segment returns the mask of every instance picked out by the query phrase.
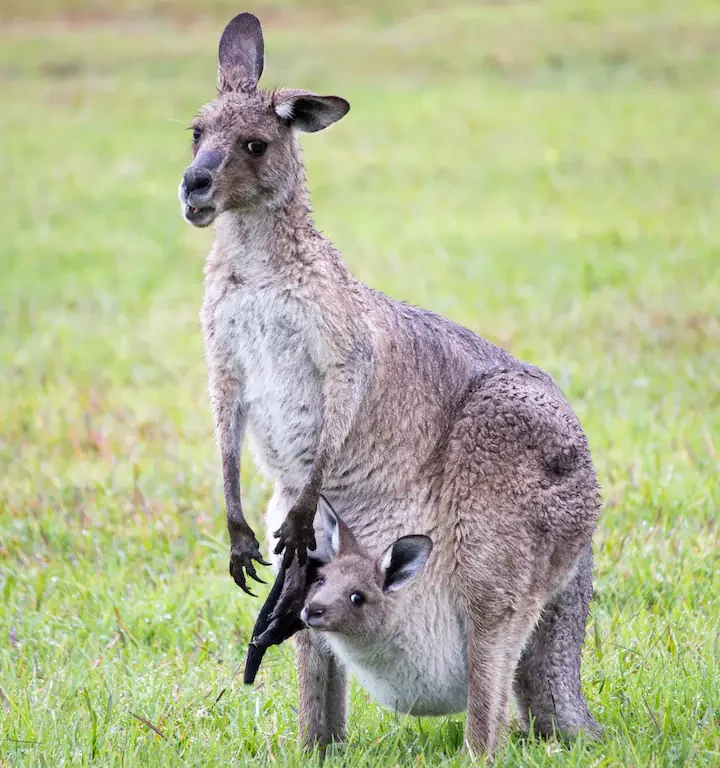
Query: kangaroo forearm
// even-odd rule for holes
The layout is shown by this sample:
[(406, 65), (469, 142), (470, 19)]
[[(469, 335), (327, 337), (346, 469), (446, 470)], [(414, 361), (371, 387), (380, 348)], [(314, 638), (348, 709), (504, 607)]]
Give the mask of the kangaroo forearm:
[(246, 412), (241, 397), (240, 385), (237, 379), (228, 377), (213, 381), (211, 376), (211, 393), (216, 422), (217, 439), (220, 446), (227, 520), (230, 543), (230, 573), (236, 584), (248, 594), (253, 595), (247, 584), (247, 577), (260, 581), (252, 561), (268, 566), (260, 554), (258, 542), (243, 513), (240, 492), (240, 453), (246, 420)]
[(239, 382), (230, 378), (215, 379), (211, 378), (212, 401), (215, 418), (217, 440), (220, 449), (223, 480), (223, 487), (226, 506), (228, 528), (232, 537), (233, 532), (248, 527), (242, 510), (240, 488), (240, 455), (245, 425), (245, 415), (240, 396)]
[(314, 460), (301, 496), (308, 500), (316, 503), (322, 488), (323, 480), (327, 466), (340, 452), (357, 420), (358, 413), (368, 386), (368, 371), (356, 367), (340, 366), (329, 375), (323, 391), (323, 424)]
[(246, 528), (247, 524), (242, 508), (240, 489), (240, 470), (239, 453), (235, 450), (222, 451), (223, 488), (226, 506), (227, 523), (230, 534), (239, 529)]

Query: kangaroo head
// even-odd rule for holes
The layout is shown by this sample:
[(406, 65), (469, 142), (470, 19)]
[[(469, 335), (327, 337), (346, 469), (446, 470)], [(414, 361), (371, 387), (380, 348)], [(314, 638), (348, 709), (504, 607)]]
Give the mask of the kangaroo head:
[(330, 562), (320, 568), (300, 617), (307, 626), (313, 629), (333, 632), (362, 639), (370, 639), (382, 633), (395, 604), (396, 593), (416, 577), (424, 565), (432, 549), (432, 541), (425, 535), (413, 535), (401, 537), (388, 547), (379, 559), (372, 557), (363, 550), (350, 530), (325, 501), (319, 504)]
[(305, 91), (281, 89), (266, 93), (257, 88), (263, 70), (264, 44), (260, 22), (252, 14), (242, 13), (229, 22), (222, 35), (219, 46), (218, 96), (214, 101), (201, 108), (192, 125), (192, 163), (185, 171), (178, 191), (185, 219), (194, 226), (206, 227), (223, 211), (270, 209), (287, 202), (296, 186), (304, 182), (301, 156), (296, 136), (297, 131), (313, 132), (321, 130), (343, 117), (349, 109), (348, 101), (335, 96), (321, 96)]

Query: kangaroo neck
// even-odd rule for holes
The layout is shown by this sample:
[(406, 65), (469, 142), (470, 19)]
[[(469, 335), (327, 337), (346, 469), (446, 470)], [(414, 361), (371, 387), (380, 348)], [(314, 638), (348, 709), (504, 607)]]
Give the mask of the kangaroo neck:
[(316, 230), (310, 216), (309, 203), (304, 187), (294, 191), (287, 201), (276, 207), (258, 210), (228, 211), (218, 217), (216, 225), (215, 246), (210, 256), (211, 265), (217, 267), (221, 265), (241, 277), (247, 278), (266, 273), (284, 272), (298, 265), (306, 265), (322, 257), (332, 246)]

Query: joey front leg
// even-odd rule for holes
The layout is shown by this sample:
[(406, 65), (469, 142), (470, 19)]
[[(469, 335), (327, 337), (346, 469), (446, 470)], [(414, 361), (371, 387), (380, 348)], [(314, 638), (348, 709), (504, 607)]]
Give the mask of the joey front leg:
[(313, 524), (322, 487), (325, 470), (329, 462), (334, 459), (342, 448), (354, 424), (371, 375), (372, 366), (370, 353), (366, 345), (354, 344), (337, 357), (345, 360), (328, 367), (323, 388), (323, 400), (322, 425), (316, 454), (307, 481), (280, 528), (274, 534), (278, 541), (274, 554), (284, 553), (283, 564), (288, 567), (296, 551), (300, 565), (306, 564), (308, 550), (315, 550), (316, 546)]
[(217, 439), (220, 447), (228, 530), (230, 539), (230, 573), (237, 585), (247, 593), (253, 595), (246, 583), (246, 573), (258, 582), (265, 583), (257, 576), (253, 560), (263, 565), (271, 565), (261, 557), (257, 538), (247, 522), (242, 509), (240, 493), (240, 454), (245, 426), (245, 414), (241, 398), (240, 382), (231, 377), (211, 377), (210, 386), (212, 403), (215, 416)]

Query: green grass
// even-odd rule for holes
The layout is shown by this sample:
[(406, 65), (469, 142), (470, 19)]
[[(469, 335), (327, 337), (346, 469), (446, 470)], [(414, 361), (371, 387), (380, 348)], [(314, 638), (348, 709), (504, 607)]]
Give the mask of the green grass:
[[(606, 735), (598, 744), (561, 745), (513, 737), (497, 762), (515, 766), (720, 766), (718, 511), (720, 432), (720, 6), (713, 0), (678, 2), (580, 0), (453, 5), (405, 0), (342, 3), (267, 1), (252, 6), (266, 22), (266, 82), (340, 93), (354, 105), (349, 117), (327, 134), (304, 138), (316, 218), (361, 279), (396, 296), (447, 314), (554, 374), (578, 410), (591, 442), (606, 502), (596, 540), (597, 584), (584, 655), (584, 691)], [(208, 233), (192, 230), (180, 220), (175, 190), (188, 156), (187, 126), (196, 108), (214, 94), (216, 41), (236, 2), (167, 2), (7, 1), (0, 7), (0, 173), (4, 190), (0, 229), (0, 765), (290, 765), (301, 762), (295, 743), (296, 686), (291, 645), (272, 650), (253, 690), (242, 687), (240, 669), (259, 601), (243, 596), (228, 576), (223, 503), (197, 316)], [(329, 765), (462, 765), (462, 717), (416, 720), (390, 714), (352, 687), (349, 745), (335, 752)], [(246, 508), (258, 528), (270, 490), (245, 461), (243, 483)]]

